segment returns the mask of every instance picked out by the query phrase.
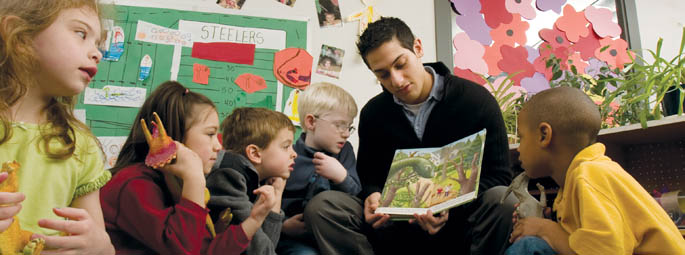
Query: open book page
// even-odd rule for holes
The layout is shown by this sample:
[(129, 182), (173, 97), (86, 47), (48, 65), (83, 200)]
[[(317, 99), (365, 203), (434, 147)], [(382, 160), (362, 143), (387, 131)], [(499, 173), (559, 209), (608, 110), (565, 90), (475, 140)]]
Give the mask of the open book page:
[(483, 130), (441, 147), (431, 148), (397, 149), (395, 153), (381, 197), (381, 206), (374, 212), (389, 214), (393, 220), (407, 220), (413, 218), (414, 214), (424, 214), (429, 210), (434, 214), (468, 202), (474, 200), (477, 195), (486, 132), (484, 128)]

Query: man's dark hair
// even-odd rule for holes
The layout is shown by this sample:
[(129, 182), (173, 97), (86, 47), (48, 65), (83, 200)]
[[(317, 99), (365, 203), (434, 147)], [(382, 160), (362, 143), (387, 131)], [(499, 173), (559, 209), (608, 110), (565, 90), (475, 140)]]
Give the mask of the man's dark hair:
[(402, 47), (407, 49), (413, 52), (413, 46), (415, 38), (409, 27), (400, 19), (393, 17), (381, 17), (379, 20), (369, 24), (367, 29), (362, 34), (357, 43), (357, 47), (362, 58), (367, 66), (368, 67), (366, 56), (369, 52), (378, 48), (383, 44), (396, 38)]

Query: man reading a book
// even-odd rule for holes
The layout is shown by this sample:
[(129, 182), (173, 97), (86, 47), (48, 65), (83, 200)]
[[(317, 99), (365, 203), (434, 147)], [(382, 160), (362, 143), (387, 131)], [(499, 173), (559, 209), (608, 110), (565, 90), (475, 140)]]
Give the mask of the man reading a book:
[[(364, 61), (381, 83), (384, 91), (372, 99), (362, 108), (359, 125), (359, 145), (357, 167), (363, 191), (356, 197), (337, 197), (332, 193), (319, 197), (323, 202), (332, 201), (339, 213), (331, 215), (322, 212), (320, 224), (313, 225), (314, 233), (318, 232), (331, 243), (330, 250), (321, 250), (323, 254), (342, 254), (359, 252), (357, 247), (369, 247), (364, 243), (370, 243), (375, 254), (427, 254), (446, 251), (457, 254), (501, 254), (508, 245), (508, 236), (511, 230), (511, 217), (516, 199), (511, 195), (502, 206), (498, 202), (512, 178), (509, 166), (507, 137), (499, 105), (487, 90), (481, 86), (451, 74), (449, 69), (442, 63), (420, 63), (424, 50), (420, 39), (415, 38), (408, 26), (398, 18), (383, 18), (370, 24), (358, 41), (357, 46)], [(411, 148), (440, 147), (477, 132), (487, 128), (478, 199), (436, 215), (430, 212), (422, 215), (415, 215), (410, 221), (390, 221), (389, 215), (374, 213), (380, 202), (381, 193), (396, 149)]]

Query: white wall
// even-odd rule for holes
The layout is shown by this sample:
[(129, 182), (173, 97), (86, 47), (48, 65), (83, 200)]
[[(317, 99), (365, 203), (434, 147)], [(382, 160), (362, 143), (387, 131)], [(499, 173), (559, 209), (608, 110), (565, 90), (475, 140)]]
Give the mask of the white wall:
[[(342, 28), (333, 28), (319, 29), (315, 5), (313, 0), (297, 0), (294, 7), (289, 7), (272, 0), (247, 0), (241, 10), (235, 13), (247, 12), (267, 16), (291, 16), (309, 17), (312, 25), (310, 40), (309, 52), (314, 58), (314, 63), (318, 63), (318, 58), (322, 44), (328, 45), (344, 49), (345, 52), (340, 80), (312, 73), (312, 82), (323, 81), (331, 82), (344, 88), (355, 98), (360, 110), (367, 101), (380, 92), (381, 88), (374, 76), (366, 67), (358, 53), (355, 44), (358, 38), (358, 23), (345, 23)], [(375, 11), (384, 16), (392, 16), (400, 18), (408, 24), (416, 36), (422, 40), (425, 49), (424, 62), (432, 62), (436, 60), (434, 9), (433, 1), (422, 0), (419, 5), (416, 0), (376, 0)], [(339, 0), (342, 18), (358, 11), (364, 7), (361, 0)], [(356, 133), (349, 139), (356, 151), (358, 143), (358, 138)], [(216, 0), (204, 0), (207, 4), (216, 3)], [(355, 121), (355, 126), (358, 122), (358, 117)]]
[[(681, 0), (635, 0), (637, 12), (637, 20), (639, 29), (641, 48), (655, 50), (659, 38), (663, 38), (662, 55), (665, 59), (670, 59), (676, 56), (679, 49), (682, 36), (682, 30), (685, 25), (685, 1)], [(653, 61), (649, 53), (643, 51), (642, 55), (646, 57), (648, 61)]]

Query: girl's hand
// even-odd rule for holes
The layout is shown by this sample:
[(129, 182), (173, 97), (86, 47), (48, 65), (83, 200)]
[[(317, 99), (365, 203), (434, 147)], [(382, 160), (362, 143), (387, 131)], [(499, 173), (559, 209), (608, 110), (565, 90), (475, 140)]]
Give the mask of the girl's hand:
[(196, 180), (195, 181), (202, 179), (203, 181), (205, 177), (204, 177), (202, 161), (198, 155), (193, 151), (181, 143), (176, 141), (175, 141), (177, 148), (177, 155), (176, 160), (173, 164), (168, 164), (158, 170), (169, 173), (180, 178), (185, 182)]
[[(21, 203), (25, 198), (24, 193), (14, 192), (0, 192), (0, 210), (0, 233), (6, 230), (11, 225), (13, 221), (13, 217), (18, 214), (21, 209)], [(8, 176), (8, 172), (0, 173), (0, 183), (4, 182)]]
[(64, 236), (47, 236), (35, 234), (31, 238), (44, 238), (47, 249), (40, 254), (114, 254), (114, 250), (108, 235), (103, 227), (96, 224), (86, 209), (66, 207), (64, 208), (54, 208), (53, 211), (58, 216), (67, 218), (67, 220), (41, 219), (38, 223), (40, 227), (60, 231), (67, 234)]

